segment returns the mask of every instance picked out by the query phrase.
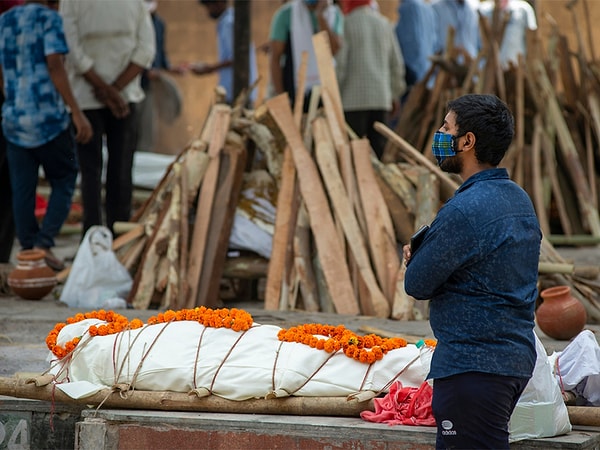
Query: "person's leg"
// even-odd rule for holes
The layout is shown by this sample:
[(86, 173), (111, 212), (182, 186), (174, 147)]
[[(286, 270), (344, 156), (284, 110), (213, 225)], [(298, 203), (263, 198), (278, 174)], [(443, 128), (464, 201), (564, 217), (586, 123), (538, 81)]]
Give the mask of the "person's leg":
[(0, 215), (0, 263), (6, 263), (10, 260), (13, 244), (15, 237), (15, 230), (12, 201), (12, 192), (10, 182), (10, 176), (7, 157), (7, 146), (0, 126), (0, 211), (3, 211)]
[(382, 134), (375, 130), (374, 126), (375, 122), (387, 123), (387, 118), (388, 114), (387, 111), (381, 110), (372, 110), (368, 112), (367, 137), (369, 139), (371, 146), (375, 152), (378, 157), (381, 161), (386, 143), (386, 139)]
[(92, 125), (93, 133), (93, 137), (87, 144), (77, 144), (77, 153), (81, 178), (80, 183), (82, 204), (83, 208), (83, 227), (82, 236), (84, 236), (88, 229), (92, 226), (102, 224), (102, 168), (103, 170), (102, 156), (103, 136), (105, 132), (105, 116), (110, 113), (108, 109), (85, 110), (84, 113)]
[(123, 119), (117, 119), (111, 116), (107, 129), (107, 138), (108, 158), (106, 178), (106, 220), (107, 226), (111, 231), (115, 221), (128, 221), (130, 217), (133, 186), (132, 177), (133, 158), (136, 141), (136, 124), (137, 120), (135, 104), (129, 104), (131, 113)]
[(434, 380), (432, 407), (437, 426), (436, 449), (458, 448), (463, 449), (509, 449), (509, 443), (508, 423), (516, 403), (527, 383), (526, 379), (473, 372)]
[(78, 170), (75, 148), (75, 142), (72, 131), (69, 127), (54, 139), (35, 151), (36, 152), (44, 170), (45, 176), (51, 187), (51, 193), (49, 199), (46, 213), (42, 222), (41, 228), (34, 242), (35, 247), (47, 249), (54, 247), (54, 238), (59, 232), (69, 213), (76, 181)]
[(12, 191), (12, 198), (15, 226), (20, 244), (23, 249), (30, 249), (34, 246), (35, 238), (39, 230), (38, 223), (35, 216), (35, 199), (38, 177), (39, 162), (36, 158), (33, 149), (24, 148), (8, 142), (7, 145), (7, 157), (9, 166), (9, 170), (12, 175), (10, 179)]
[(345, 111), (344, 114), (346, 122), (359, 138), (367, 137), (368, 129), (367, 130), (368, 123), (367, 121), (368, 117), (368, 111)]

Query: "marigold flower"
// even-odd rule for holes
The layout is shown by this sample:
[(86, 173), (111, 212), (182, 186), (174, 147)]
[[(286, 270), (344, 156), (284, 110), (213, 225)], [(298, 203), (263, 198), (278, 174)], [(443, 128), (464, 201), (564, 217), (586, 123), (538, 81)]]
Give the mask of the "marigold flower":
[[(317, 324), (304, 324), (286, 329), (281, 329), (278, 333), (278, 339), (284, 342), (295, 342), (307, 345), (318, 350), (323, 350), (332, 353), (342, 349), (345, 355), (360, 362), (371, 364), (382, 358), (387, 351), (407, 346), (406, 341), (400, 338), (385, 338), (372, 334), (365, 336), (360, 336), (340, 325), (336, 326)], [(326, 339), (317, 338), (323, 335)]]

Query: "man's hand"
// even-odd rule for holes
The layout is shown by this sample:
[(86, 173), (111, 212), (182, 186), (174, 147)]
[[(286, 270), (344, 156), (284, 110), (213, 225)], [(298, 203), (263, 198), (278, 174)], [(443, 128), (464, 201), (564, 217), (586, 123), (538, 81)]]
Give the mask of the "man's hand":
[(403, 246), (403, 258), (405, 265), (409, 265), (408, 264), (411, 258), (411, 246), (408, 244), (407, 244)]
[(75, 113), (73, 113), (72, 118), (75, 127), (76, 133), (75, 139), (79, 143), (85, 144), (92, 138), (93, 134), (93, 130), (91, 125), (87, 118), (80, 110)]
[(101, 87), (94, 87), (94, 94), (98, 101), (106, 105), (111, 111), (116, 118), (124, 118), (130, 113), (129, 106), (121, 96), (115, 87), (108, 85), (104, 85)]
[(198, 63), (194, 63), (189, 66), (189, 70), (196, 75), (204, 75), (209, 74), (215, 71), (215, 67), (212, 65), (207, 63), (201, 62), (196, 62)]

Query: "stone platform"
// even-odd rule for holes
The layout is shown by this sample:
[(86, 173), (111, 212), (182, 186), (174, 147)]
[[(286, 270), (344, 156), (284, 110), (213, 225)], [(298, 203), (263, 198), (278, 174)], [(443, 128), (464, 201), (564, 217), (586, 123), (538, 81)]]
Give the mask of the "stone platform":
[[(205, 413), (135, 410), (109, 410), (81, 409), (68, 405), (39, 401), (0, 397), (0, 449), (17, 449), (134, 450), (195, 449), (230, 450), (267, 450), (271, 449), (294, 450), (333, 449), (422, 450), (435, 448), (435, 427), (392, 426), (367, 422), (358, 418), (340, 417)], [(526, 440), (513, 443), (510, 449), (573, 449), (588, 450), (600, 448), (600, 429), (575, 429), (567, 435), (544, 439)]]

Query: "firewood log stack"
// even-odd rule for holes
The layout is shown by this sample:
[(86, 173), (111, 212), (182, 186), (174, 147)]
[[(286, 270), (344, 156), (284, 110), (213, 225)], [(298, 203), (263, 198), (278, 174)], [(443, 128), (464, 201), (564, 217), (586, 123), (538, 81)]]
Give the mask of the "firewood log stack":
[[(263, 169), (277, 186), (276, 214), (264, 298), (265, 309), (322, 311), (403, 319), (428, 318), (426, 302), (416, 302), (404, 292), (400, 248), (420, 225), (431, 222), (442, 203), (454, 193), (461, 180), (440, 171), (429, 154), (430, 138), (444, 115), (447, 100), (466, 93), (491, 92), (504, 99), (516, 115), (516, 137), (503, 163), (513, 178), (530, 193), (545, 235), (540, 260), (540, 289), (549, 284), (568, 284), (587, 309), (590, 322), (600, 321), (600, 283), (581, 276), (555, 251), (550, 240), (558, 231), (565, 236), (588, 236), (591, 243), (600, 238), (595, 162), (600, 132), (600, 71), (596, 62), (578, 58), (577, 79), (565, 38), (555, 32), (553, 50), (545, 57), (536, 34), (530, 34), (528, 58), (504, 71), (497, 62), (497, 51), (503, 26), (483, 24), (485, 47), (479, 58), (461, 66), (451, 46), (435, 63), (430, 76), (436, 76), (431, 90), (425, 80), (413, 88), (401, 112), (396, 132), (379, 123), (375, 127), (389, 139), (382, 162), (376, 159), (368, 143), (346, 128), (329, 43), (323, 32), (312, 37), (322, 85), (314, 87), (307, 114), (302, 111), (302, 98), (296, 99), (293, 111), (286, 95), (272, 98), (252, 112), (237, 106), (214, 105), (199, 137), (177, 157), (148, 201), (132, 219), (137, 226), (120, 238), (119, 257), (136, 277), (129, 301), (137, 308), (172, 308), (219, 305), (219, 284), (227, 259), (228, 239), (244, 177), (257, 167), (252, 152), (261, 151)], [(306, 57), (300, 65), (297, 91), (302, 94)]]
[[(514, 180), (528, 192), (533, 202), (545, 237), (542, 245), (541, 264), (558, 267), (565, 262), (552, 246), (552, 239), (564, 243), (574, 242), (594, 245), (600, 242), (600, 227), (598, 189), (600, 126), (600, 65), (595, 58), (590, 28), (579, 25), (577, 3), (572, 1), (565, 14), (571, 15), (577, 35), (577, 50), (569, 49), (567, 40), (555, 23), (547, 47), (543, 49), (538, 31), (529, 33), (527, 58), (521, 57), (518, 64), (503, 70), (498, 61), (498, 51), (507, 18), (495, 13), (491, 23), (482, 17), (480, 21), (484, 46), (479, 57), (465, 64), (460, 64), (457, 51), (450, 45), (444, 54), (435, 58), (429, 76), (412, 89), (402, 110), (394, 134), (382, 124), (376, 125), (389, 139), (382, 159), (388, 163), (429, 166), (415, 154), (415, 150), (430, 159), (431, 139), (446, 111), (446, 101), (468, 93), (492, 93), (504, 100), (515, 114), (515, 139), (502, 165), (506, 167)], [(572, 273), (556, 273), (550, 268), (540, 272), (540, 287), (561, 283), (570, 285), (574, 293), (585, 305), (591, 322), (600, 320), (599, 286), (597, 282)], [(451, 185), (438, 175), (440, 182), (440, 198), (444, 201), (450, 194)]]

